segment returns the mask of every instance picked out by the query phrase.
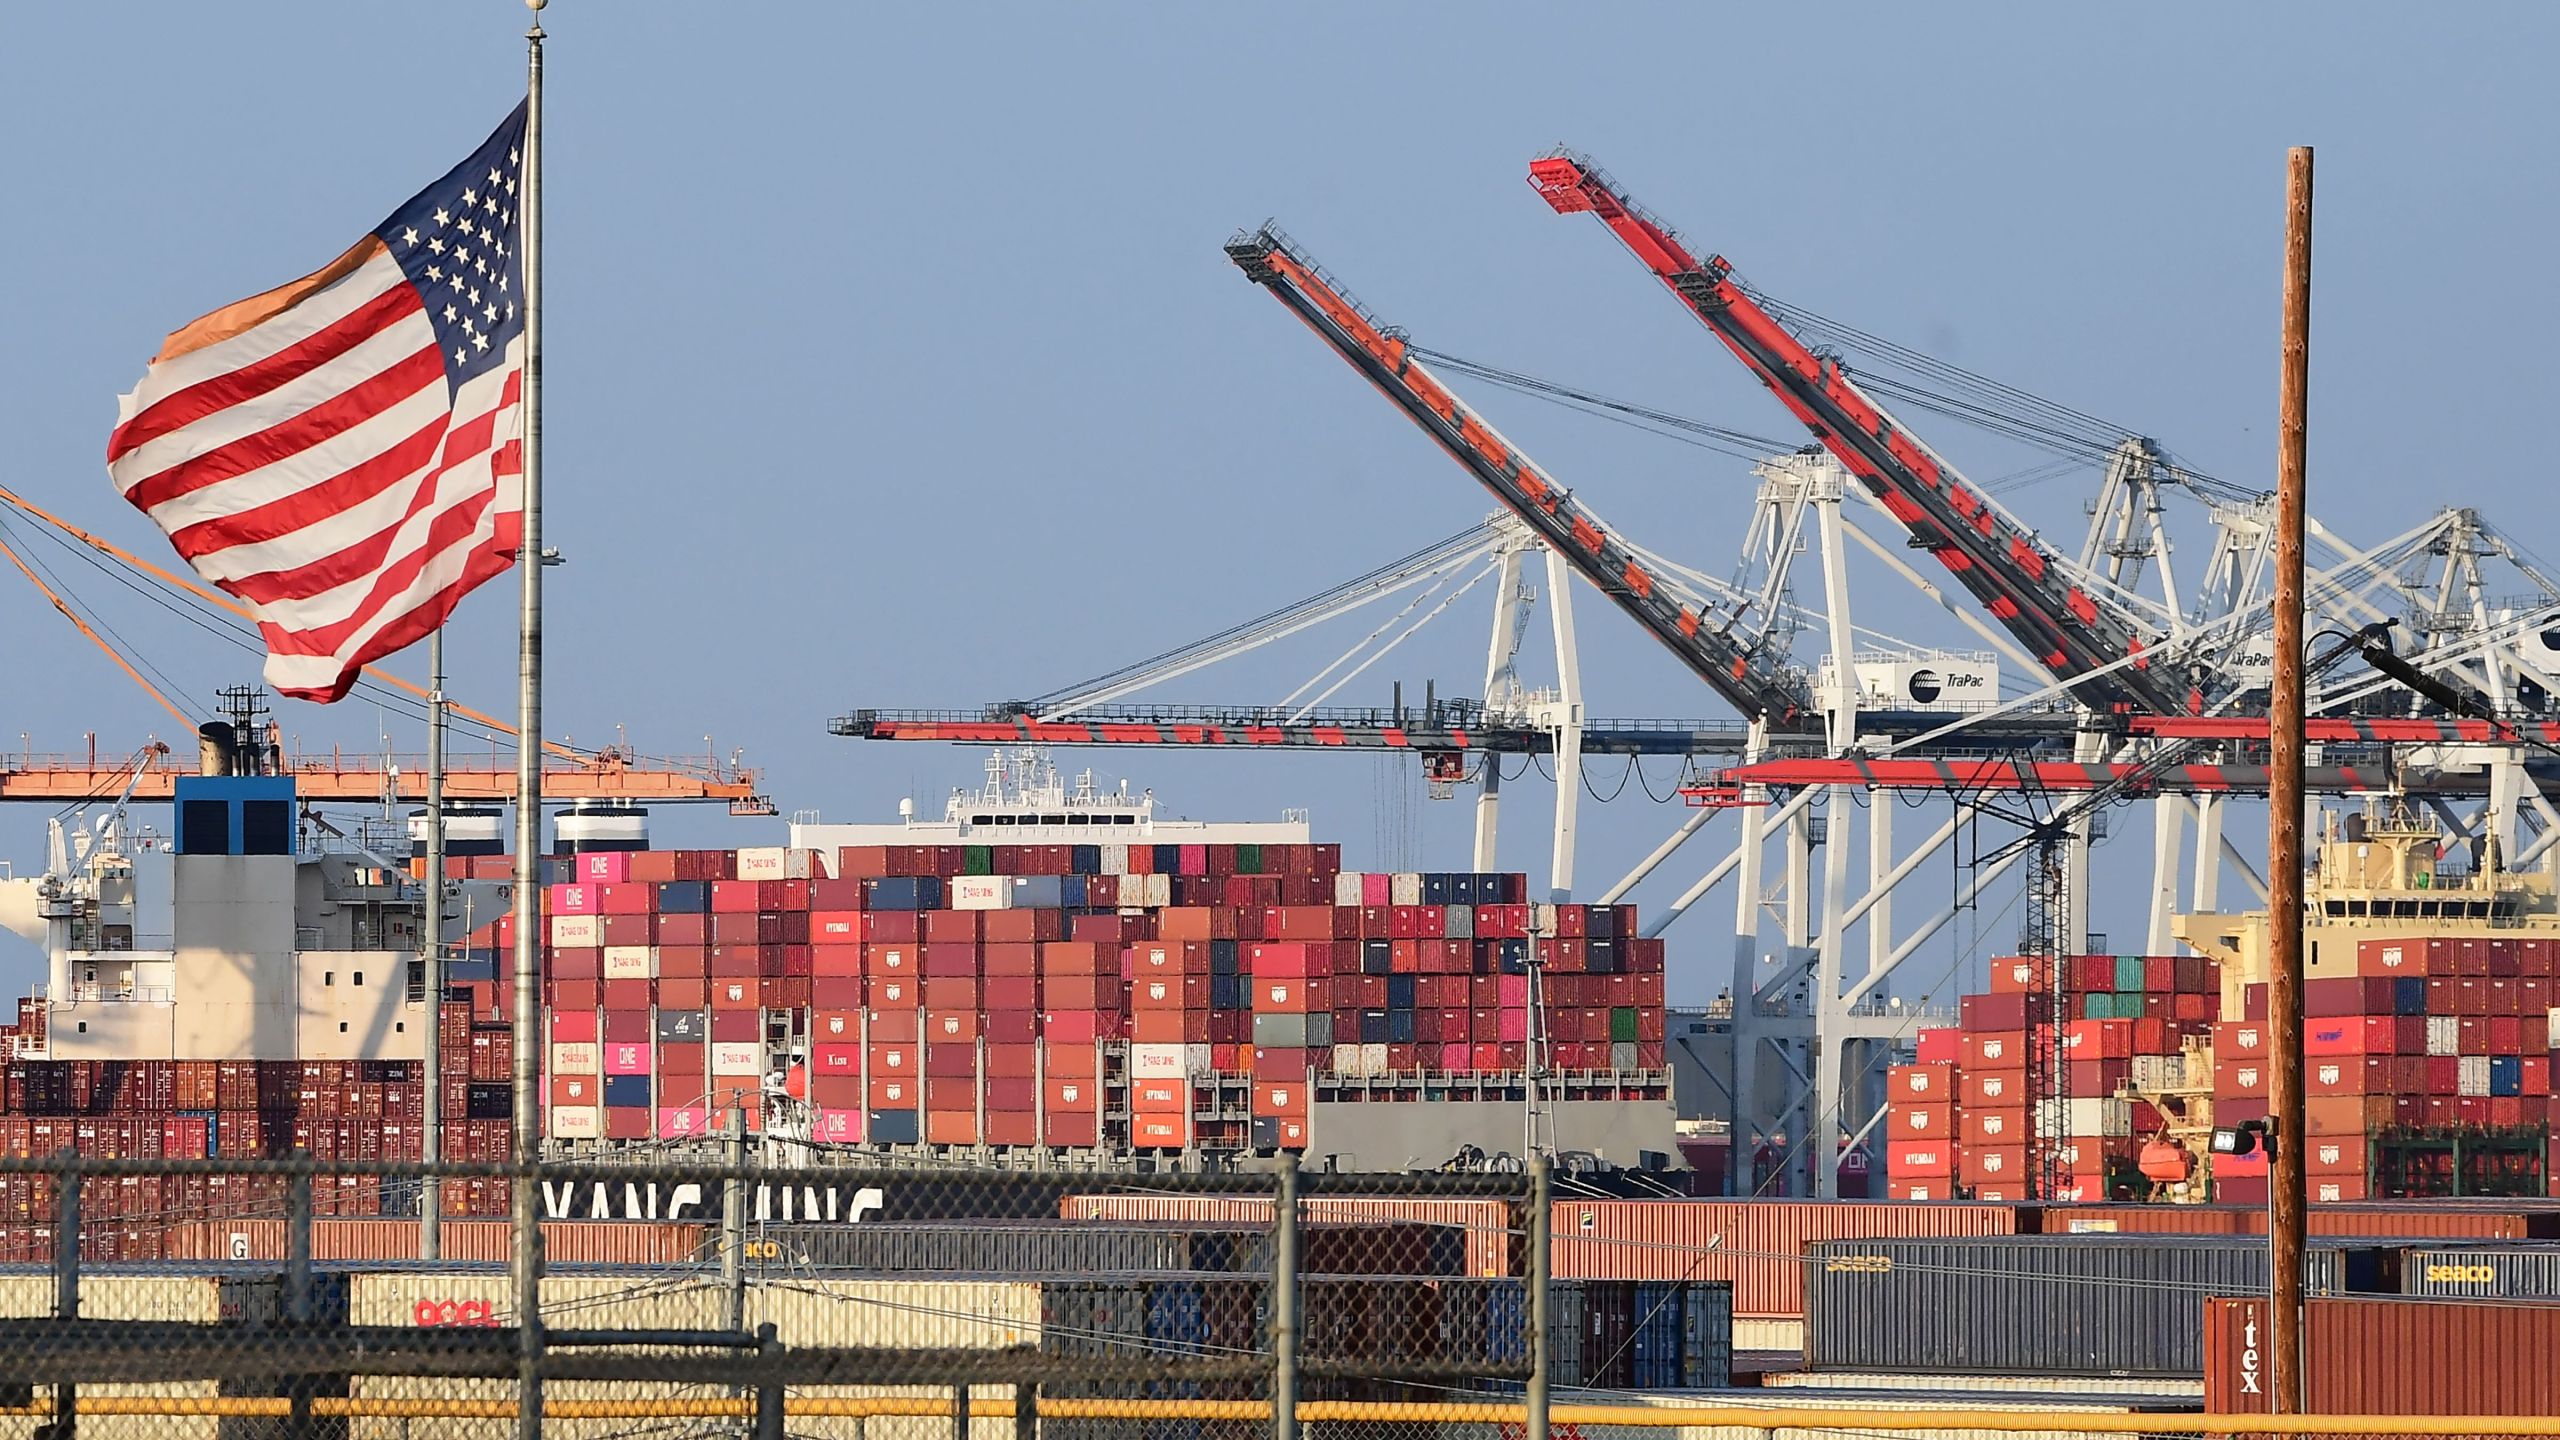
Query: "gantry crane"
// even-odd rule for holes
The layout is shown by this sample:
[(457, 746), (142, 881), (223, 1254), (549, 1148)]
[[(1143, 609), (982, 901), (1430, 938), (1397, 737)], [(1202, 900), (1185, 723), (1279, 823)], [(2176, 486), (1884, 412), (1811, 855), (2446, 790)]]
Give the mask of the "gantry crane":
[(2092, 593), (2052, 549), (1949, 467), (1854, 383), (1834, 358), (1815, 354), (1756, 302), (1721, 256), (1698, 257), (1585, 157), (1562, 151), (1531, 162), (1529, 182), (1559, 213), (1593, 213), (1735, 355), (1959, 582), (2048, 669), (2092, 709), (2104, 713), (2178, 714), (2202, 708), (2204, 675), (2157, 670), (2145, 653), (2159, 638), (2107, 596)]
[(1230, 239), (1226, 252), (1248, 278), (1263, 286), (1368, 379), (1563, 560), (1744, 715), (1779, 732), (1809, 730), (1818, 726), (1805, 681), (1755, 630), (1771, 617), (1698, 595), (1638, 556), (1565, 487), (1459, 398), (1414, 356), (1404, 334), (1375, 317), (1273, 224)]

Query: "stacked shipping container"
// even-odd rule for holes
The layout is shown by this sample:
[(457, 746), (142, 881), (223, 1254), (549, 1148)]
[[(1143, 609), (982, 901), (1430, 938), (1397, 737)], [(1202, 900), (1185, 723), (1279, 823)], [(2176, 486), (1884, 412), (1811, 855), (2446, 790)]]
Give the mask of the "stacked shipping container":
[(1962, 998), (1959, 1030), (1922, 1032), (1917, 1064), (1896, 1068), (1889, 1077), (1887, 1169), (1889, 1198), (1932, 1201), (1954, 1197), (2015, 1201), (2029, 1198), (2040, 1145), (2049, 1142), (2058, 1151), (2060, 1178), (2053, 1200), (2104, 1200), (2125, 1191), (2138, 1145), (2161, 1125), (2151, 1105), (2118, 1097), (2144, 1057), (2169, 1057), (2210, 1033), (2218, 1008), (2218, 967), (2201, 957), (2077, 956), (2062, 958), (2061, 990), (2069, 1008), (2054, 1039), (2053, 1075), (2040, 1087), (2030, 1072), (2038, 1027), (2048, 1024), (2054, 996), (2052, 961), (2018, 956), (1993, 962), (1991, 992)]
[[(2323, 956), (2304, 985), (2307, 1168), (2313, 1200), (2350, 1200), (2381, 1196), (2544, 1193), (2551, 1172), (2553, 940), (2471, 936), (2360, 942), (2350, 957)], [(2216, 1123), (2228, 1125), (2267, 1115), (2267, 1043), (2263, 987), (2246, 988), (2243, 1015), (2215, 1031)], [(2263, 1158), (2216, 1160), (2216, 1195), (2237, 1202), (2263, 1202), (2267, 1188)]]
[[(1553, 1070), (1662, 1082), (1663, 946), (1637, 936), (1634, 907), (1530, 906), (1520, 874), (1365, 874), (1339, 871), (1338, 847), (1310, 845), (847, 846), (835, 854), (779, 850), (607, 853), (576, 856), (576, 879), (549, 889), (547, 1134), (556, 1141), (680, 1139), (717, 1132), (732, 1107), (760, 1125), (758, 1098), (780, 1074), (821, 1142), (1015, 1147), (1300, 1148), (1315, 1098), (1359, 1099), (1399, 1077), (1519, 1071), (1529, 1060), (1533, 935)], [(503, 921), (475, 939), (482, 961), (503, 976), (509, 939)]]

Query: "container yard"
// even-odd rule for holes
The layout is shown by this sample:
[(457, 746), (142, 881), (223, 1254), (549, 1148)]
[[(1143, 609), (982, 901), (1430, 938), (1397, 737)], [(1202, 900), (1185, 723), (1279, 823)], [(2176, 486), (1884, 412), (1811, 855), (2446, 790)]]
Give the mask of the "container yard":
[[(1716, 54), (1818, 56), (1772, 86), (1699, 92), (1655, 18), (1578, 16), (1575, 58), (1516, 15), (1381, 12), (1340, 35), (1230, 15), (862, 14), (787, 3), (756, 26), (527, 1), (527, 24), (278, 26), (249, 8), (114, 23), (72, 6), (30, 18), (20, 181), (55, 224), (14, 227), (19, 463), (0, 495), (20, 735), (0, 752), (0, 967), (1, 1431), (37, 1439), (1476, 1440), (2560, 1432), (2560, 574), (2537, 554), (2535, 454), (2536, 349), (2465, 367), (2485, 314), (2538, 333), (2538, 58), (2560, 39), (2539, 13), (2374, 37), (2330, 17), (2147, 15), (2116, 27), (1719, 12)], [(2332, 195), (2314, 412), (2313, 137), (2347, 167)], [(2089, 104), (2071, 63), (2097, 47), (2176, 113)], [(1415, 148), (1338, 92), (1352, 73), (1435, 125)]]

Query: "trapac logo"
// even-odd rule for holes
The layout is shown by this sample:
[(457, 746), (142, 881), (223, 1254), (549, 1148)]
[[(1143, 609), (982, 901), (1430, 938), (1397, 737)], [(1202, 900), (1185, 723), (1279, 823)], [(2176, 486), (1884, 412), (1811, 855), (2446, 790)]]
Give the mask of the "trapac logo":
[(1865, 1273), (1880, 1274), (1891, 1273), (1895, 1267), (1892, 1257), (1886, 1255), (1864, 1254), (1858, 1255), (1832, 1256), (1826, 1259), (1825, 1270), (1831, 1273)]
[(2431, 1283), (2484, 1284), (2495, 1283), (2497, 1276), (2495, 1266), (2484, 1264), (2443, 1264), (2429, 1263), (2424, 1268), (2424, 1279)]

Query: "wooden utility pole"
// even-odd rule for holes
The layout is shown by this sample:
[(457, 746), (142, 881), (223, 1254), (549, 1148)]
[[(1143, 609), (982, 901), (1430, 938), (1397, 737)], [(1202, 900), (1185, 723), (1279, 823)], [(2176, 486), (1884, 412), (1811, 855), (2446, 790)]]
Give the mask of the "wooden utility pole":
[(2304, 1139), (2303, 889), (2304, 877), (2304, 561), (2306, 426), (2313, 178), (2313, 152), (2296, 146), (2289, 156), (2283, 285), (2271, 742), (2269, 882), (2271, 1103), (2275, 1152), (2270, 1171), (2270, 1376), (2274, 1411), (2305, 1413), (2303, 1274), (2307, 1199)]

